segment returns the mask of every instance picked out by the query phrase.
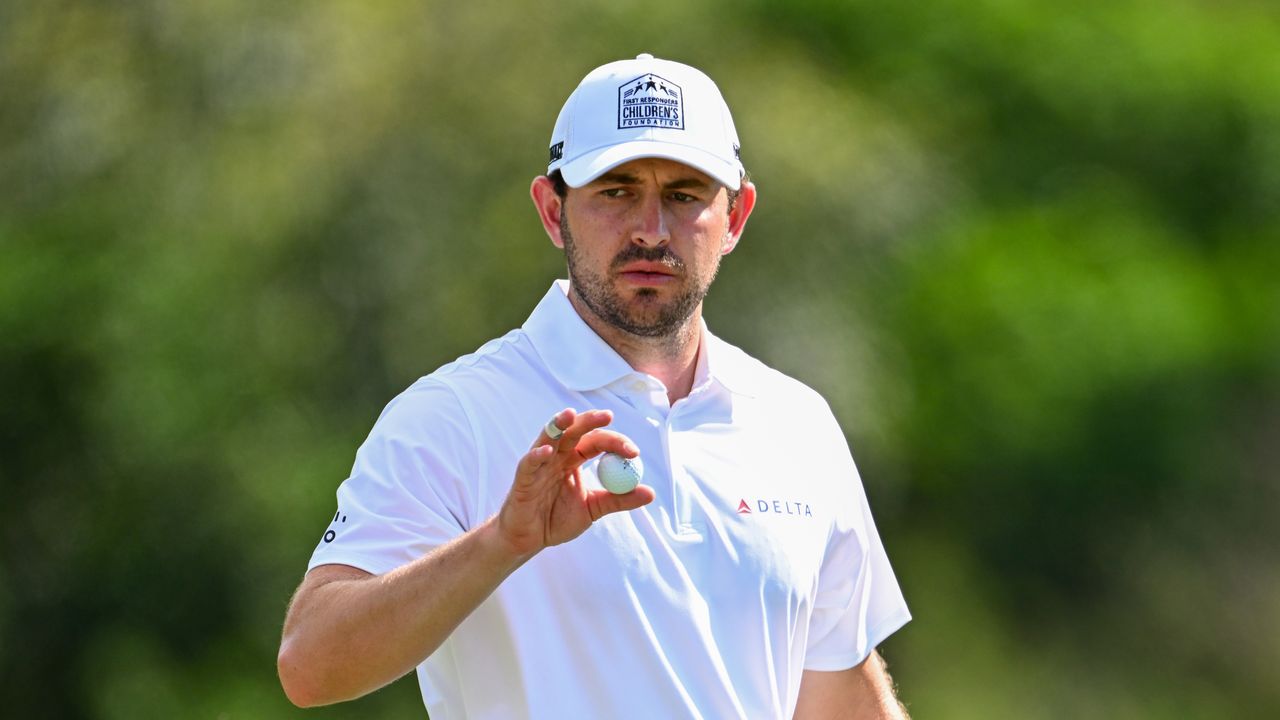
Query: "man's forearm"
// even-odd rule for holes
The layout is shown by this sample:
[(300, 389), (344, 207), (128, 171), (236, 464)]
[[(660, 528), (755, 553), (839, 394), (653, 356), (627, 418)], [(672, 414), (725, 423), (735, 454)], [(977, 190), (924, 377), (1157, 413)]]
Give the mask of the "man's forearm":
[(290, 700), (301, 706), (323, 705), (359, 697), (397, 679), (428, 657), (479, 604), (528, 558), (520, 556), (500, 538), (493, 518), (416, 561), (383, 575), (373, 576), (345, 566), (317, 566), (300, 587), (287, 614), (278, 662), (281, 681)]
[(829, 672), (806, 670), (803, 674), (794, 720), (909, 720), (906, 708), (898, 701), (892, 680), (887, 671), (887, 666), (874, 650), (862, 664), (846, 670)]

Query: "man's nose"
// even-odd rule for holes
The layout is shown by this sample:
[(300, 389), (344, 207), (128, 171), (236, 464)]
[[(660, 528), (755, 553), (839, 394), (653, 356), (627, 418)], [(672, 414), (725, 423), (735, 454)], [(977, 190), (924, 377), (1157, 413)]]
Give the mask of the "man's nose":
[(634, 242), (650, 247), (659, 247), (670, 242), (670, 235), (666, 215), (660, 195), (656, 193), (645, 193), (643, 197), (637, 202), (635, 223), (632, 236)]

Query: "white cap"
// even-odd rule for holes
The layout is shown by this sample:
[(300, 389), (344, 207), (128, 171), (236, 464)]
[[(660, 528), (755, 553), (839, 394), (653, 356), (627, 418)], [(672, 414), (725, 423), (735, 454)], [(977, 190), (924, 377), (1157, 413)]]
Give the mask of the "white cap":
[(568, 186), (581, 187), (615, 166), (639, 158), (666, 158), (700, 170), (731, 189), (738, 190), (744, 170), (739, 157), (739, 142), (731, 115), (717, 86), (706, 74), (690, 66), (641, 54), (633, 60), (616, 61), (597, 68), (588, 74), (569, 97), (558, 116), (551, 139), (549, 173), (559, 170)]

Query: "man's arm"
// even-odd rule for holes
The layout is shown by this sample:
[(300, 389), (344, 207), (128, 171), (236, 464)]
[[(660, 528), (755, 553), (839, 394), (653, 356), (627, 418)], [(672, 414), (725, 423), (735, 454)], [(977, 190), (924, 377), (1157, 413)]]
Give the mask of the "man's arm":
[(892, 680), (887, 671), (887, 666), (874, 649), (868, 658), (860, 664), (846, 670), (830, 672), (807, 670), (803, 673), (794, 720), (910, 720), (906, 710), (897, 700)]
[(584, 488), (577, 469), (587, 460), (607, 451), (635, 458), (639, 450), (621, 434), (601, 429), (613, 419), (609, 411), (590, 411), (579, 414), (567, 409), (553, 419), (564, 434), (555, 441), (543, 432), (517, 466), (512, 487), (498, 514), (429, 554), (379, 577), (346, 565), (322, 565), (310, 571), (296, 593), (286, 616), (277, 667), (286, 695), (298, 706), (315, 706), (356, 698), (394, 681), (428, 657), (471, 612), (523, 563), (546, 547), (572, 540), (605, 514), (637, 508), (654, 500), (653, 490), (642, 485), (624, 496)]
[(409, 564), (378, 577), (346, 565), (322, 565), (311, 570), (298, 589), (287, 613), (278, 661), (278, 671), (285, 693), (294, 704), (307, 707), (354, 699), (400, 678), (429, 654), (524, 560), (503, 544), (492, 519), (464, 535)]

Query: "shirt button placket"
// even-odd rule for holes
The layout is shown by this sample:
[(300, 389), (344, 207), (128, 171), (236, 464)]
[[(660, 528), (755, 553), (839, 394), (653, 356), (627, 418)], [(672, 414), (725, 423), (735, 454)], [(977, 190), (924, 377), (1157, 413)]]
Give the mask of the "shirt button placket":
[[(689, 533), (687, 488), (677, 475), (677, 470), (672, 459), (670, 414), (666, 390), (659, 381), (638, 377), (626, 384), (631, 393), (631, 404), (644, 415), (649, 424), (653, 427), (661, 445), (661, 460), (668, 482), (664, 493), (660, 492), (660, 497), (665, 496), (673, 533), (678, 535)], [(645, 458), (646, 464), (657, 459)]]
[(676, 523), (676, 532), (680, 535), (697, 535), (698, 530), (693, 523), (692, 511), (695, 505), (692, 498), (693, 489), (690, 484), (692, 480), (684, 474), (673, 438), (675, 430), (672, 424), (680, 410), (674, 407), (664, 420), (660, 429), (668, 471), (672, 479), (673, 501), (673, 513)]

